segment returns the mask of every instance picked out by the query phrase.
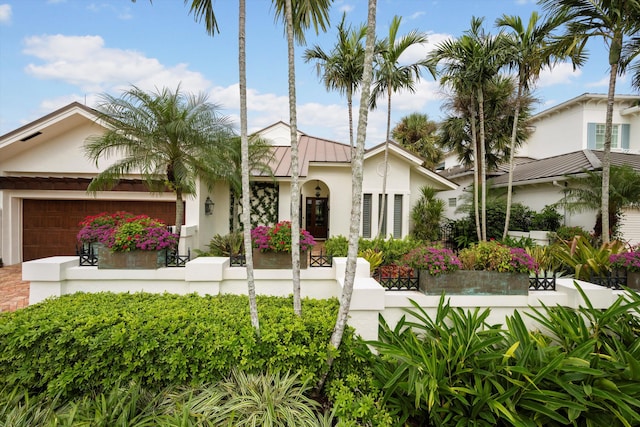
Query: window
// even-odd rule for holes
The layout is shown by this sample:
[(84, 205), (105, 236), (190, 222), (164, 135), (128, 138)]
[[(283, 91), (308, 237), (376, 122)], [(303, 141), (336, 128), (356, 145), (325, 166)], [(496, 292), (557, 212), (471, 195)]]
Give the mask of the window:
[(386, 237), (387, 232), (388, 206), (388, 195), (384, 199), (384, 208), (382, 207), (383, 203), (383, 195), (379, 193), (379, 202), (378, 221), (379, 225), (382, 218), (382, 212), (384, 212), (384, 218), (382, 222), (381, 232), (380, 235)]
[(457, 205), (457, 200), (454, 196), (454, 198), (449, 198), (448, 201), (448, 206), (451, 207), (456, 207)]
[(396, 194), (394, 197), (394, 207), (393, 230), (393, 234), (394, 238), (402, 238), (402, 228), (403, 196)]
[(363, 227), (362, 234), (364, 238), (371, 238), (371, 228), (372, 206), (372, 194), (363, 194), (363, 202), (362, 223)]
[[(603, 123), (588, 123), (587, 128), (587, 145), (589, 149), (603, 150), (604, 146), (606, 125)], [(629, 149), (629, 136), (630, 124), (612, 124), (611, 149)]]

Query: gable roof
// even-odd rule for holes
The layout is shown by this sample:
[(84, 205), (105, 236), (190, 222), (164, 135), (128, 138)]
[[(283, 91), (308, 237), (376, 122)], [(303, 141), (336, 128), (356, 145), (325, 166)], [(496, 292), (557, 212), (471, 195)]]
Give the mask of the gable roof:
[[(600, 170), (602, 166), (603, 151), (597, 150), (582, 150), (537, 160), (515, 166), (513, 177), (513, 185), (524, 185), (540, 183), (563, 179), (568, 175), (574, 175), (589, 171)], [(611, 152), (610, 160), (612, 165), (618, 166), (629, 165), (640, 172), (640, 155), (627, 153)], [(492, 185), (499, 187), (508, 185), (508, 174), (505, 174), (491, 179)]]
[(73, 102), (21, 127), (0, 136), (0, 158), (6, 159), (26, 150), (43, 141), (48, 140), (56, 136), (68, 131), (83, 121), (89, 120), (95, 122), (97, 118), (96, 111), (78, 102)]
[[(588, 93), (584, 93), (580, 95), (542, 111), (532, 116), (528, 121), (531, 124), (563, 110), (588, 102), (602, 102), (606, 103), (608, 98), (607, 94)], [(636, 95), (632, 95), (616, 94), (614, 99), (616, 103), (623, 103), (623, 111), (626, 114), (636, 111), (633, 107), (640, 103), (640, 96)]]
[[(322, 138), (311, 136), (299, 131), (298, 149), (299, 167), (299, 177), (307, 177), (310, 165), (317, 164), (350, 165), (352, 157), (350, 145)], [(391, 151), (409, 163), (409, 167), (420, 174), (438, 182), (446, 188), (455, 189), (457, 185), (448, 179), (422, 166), (423, 159), (391, 140), (389, 146)], [(269, 163), (275, 177), (285, 178), (291, 176), (291, 147), (283, 145), (274, 145)], [(384, 151), (384, 142), (364, 151), (364, 161)], [(259, 134), (280, 125), (289, 126), (283, 122), (278, 122), (255, 133)], [(258, 176), (266, 176), (264, 173)]]
[[(351, 153), (350, 146), (340, 143), (320, 138), (312, 137), (302, 134), (298, 142), (299, 176), (304, 177), (308, 175), (309, 164), (316, 162), (344, 164), (350, 164), (351, 160)], [(269, 164), (275, 177), (289, 177), (292, 175), (291, 166), (291, 146), (274, 146)]]

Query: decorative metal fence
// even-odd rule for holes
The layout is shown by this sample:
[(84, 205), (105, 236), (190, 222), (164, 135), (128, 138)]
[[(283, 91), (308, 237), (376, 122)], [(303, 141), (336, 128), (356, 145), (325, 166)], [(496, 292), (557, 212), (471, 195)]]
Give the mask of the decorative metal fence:
[(618, 269), (608, 272), (604, 275), (597, 276), (591, 275), (589, 281), (592, 283), (608, 288), (616, 290), (621, 290), (623, 286), (627, 286), (627, 279), (626, 270), (616, 270)]
[(378, 268), (373, 272), (372, 277), (387, 291), (414, 290), (419, 290), (419, 271), (408, 267), (404, 267), (392, 266), (395, 268), (384, 268), (389, 266)]
[(557, 274), (555, 271), (549, 272), (545, 271), (542, 275), (535, 273), (535, 275), (529, 277), (529, 290), (533, 291), (556, 290), (556, 280)]

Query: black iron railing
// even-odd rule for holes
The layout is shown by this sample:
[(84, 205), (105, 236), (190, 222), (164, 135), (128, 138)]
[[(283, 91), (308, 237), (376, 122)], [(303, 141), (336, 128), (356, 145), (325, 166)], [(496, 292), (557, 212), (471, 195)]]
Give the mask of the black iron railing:
[(616, 290), (621, 290), (623, 286), (627, 286), (627, 279), (626, 270), (616, 270), (618, 269), (607, 272), (606, 274), (602, 275), (595, 276), (594, 274), (590, 275), (589, 282), (593, 283), (597, 285)]
[(76, 255), (79, 256), (79, 266), (97, 266), (98, 260), (97, 252), (96, 248), (92, 245), (88, 244), (84, 244), (81, 246), (76, 246)]
[(185, 267), (186, 263), (190, 261), (190, 257), (191, 253), (189, 248), (186, 255), (181, 255), (176, 251), (167, 251), (166, 254), (165, 267)]
[(532, 276), (529, 277), (529, 291), (535, 291), (556, 290), (556, 280), (557, 274), (554, 270), (549, 272), (545, 271), (542, 274), (536, 273)]
[(419, 290), (419, 271), (409, 267), (393, 265), (395, 266), (383, 266), (378, 268), (373, 272), (372, 276), (384, 289), (389, 291), (412, 290)]

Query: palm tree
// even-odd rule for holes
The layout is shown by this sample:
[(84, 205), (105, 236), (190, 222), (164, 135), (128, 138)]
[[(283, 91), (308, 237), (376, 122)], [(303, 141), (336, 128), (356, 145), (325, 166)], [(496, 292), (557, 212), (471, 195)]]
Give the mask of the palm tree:
[(438, 64), (443, 63), (441, 83), (451, 85), (455, 91), (469, 91), (473, 93), (469, 112), (472, 118), (471, 129), (472, 137), (475, 142), (476, 127), (475, 123), (476, 107), (479, 120), (479, 137), (477, 147), (474, 153), (474, 186), (476, 193), (481, 187), (481, 206), (482, 220), (481, 225), (477, 213), (478, 196), (475, 197), (476, 213), (476, 227), (479, 240), (486, 241), (486, 174), (487, 168), (485, 156), (485, 126), (484, 97), (486, 86), (495, 77), (506, 62), (508, 52), (505, 36), (501, 33), (493, 36), (485, 32), (482, 26), (483, 18), (472, 17), (471, 27), (463, 36), (456, 40), (449, 40), (441, 43), (428, 55), (430, 67), (434, 73)]
[(306, 62), (316, 60), (317, 75), (321, 76), (327, 90), (336, 90), (341, 94), (345, 94), (347, 99), (349, 124), (350, 145), (353, 151), (354, 146), (353, 131), (353, 95), (360, 85), (362, 77), (364, 62), (364, 48), (362, 41), (366, 35), (366, 26), (362, 25), (356, 28), (346, 27), (345, 23), (346, 15), (344, 13), (342, 19), (337, 28), (338, 34), (338, 41), (332, 50), (327, 53), (319, 46), (315, 44), (313, 48), (305, 50), (304, 58)]
[[(241, 164), (242, 200), (243, 208), (242, 221), (244, 226), (243, 239), (245, 248), (251, 248), (251, 237), (250, 192), (249, 145), (247, 127), (247, 104), (246, 81), (246, 7), (245, 0), (239, 0), (239, 76), (240, 116)], [(246, 249), (245, 254), (251, 323), (257, 336), (260, 336), (259, 320), (256, 296), (252, 252)], [(191, 1), (190, 12), (194, 13), (194, 17), (198, 22), (204, 17), (207, 33), (213, 36), (218, 29), (213, 7), (213, 0), (185, 0), (185, 5)]]
[(609, 191), (610, 195), (608, 215), (604, 215), (601, 209), (602, 171), (585, 171), (585, 176), (571, 177), (567, 180), (568, 185), (564, 193), (564, 198), (557, 203), (566, 207), (567, 211), (571, 213), (597, 210), (595, 230), (596, 237), (600, 235), (601, 224), (606, 216), (609, 220), (612, 234), (616, 235), (623, 208), (640, 206), (640, 174), (628, 165), (618, 166), (612, 165), (611, 170)]
[(380, 236), (386, 213), (387, 197), (386, 192), (389, 144), (391, 129), (391, 99), (392, 93), (405, 89), (414, 92), (414, 85), (421, 77), (422, 68), (427, 66), (426, 59), (403, 65), (399, 62), (401, 55), (414, 45), (426, 43), (427, 37), (425, 33), (421, 33), (414, 30), (398, 39), (398, 31), (401, 21), (400, 17), (394, 16), (389, 28), (388, 37), (381, 43), (381, 51), (376, 54), (377, 67), (375, 71), (375, 79), (370, 102), (371, 108), (376, 108), (377, 98), (386, 95), (387, 101), (387, 126), (385, 143), (383, 173), (381, 214), (379, 220), (377, 236)]
[(402, 118), (392, 131), (393, 139), (410, 151), (421, 156), (424, 160), (424, 166), (430, 169), (435, 169), (441, 162), (444, 156), (442, 149), (436, 145), (437, 136), (436, 134), (438, 127), (437, 123), (429, 119), (426, 114), (417, 113), (413, 113)]
[[(497, 171), (510, 157), (512, 132), (516, 99), (516, 81), (510, 76), (498, 75), (485, 86), (485, 94), (485, 159), (487, 171)], [(448, 114), (441, 123), (438, 130), (436, 144), (449, 152), (456, 154), (460, 163), (467, 167), (474, 167), (474, 148), (479, 144), (477, 133), (475, 144), (471, 131), (472, 118), (469, 113), (469, 106), (475, 97), (473, 93), (459, 91), (452, 94), (442, 105)], [(526, 124), (526, 119), (530, 116), (535, 99), (529, 94), (521, 96), (515, 149), (527, 138), (529, 133)]]
[(293, 277), (294, 312), (301, 316), (300, 275), (300, 247), (299, 243), (300, 233), (300, 203), (298, 153), (297, 119), (296, 104), (294, 36), (301, 43), (305, 42), (304, 32), (313, 23), (317, 33), (320, 28), (324, 31), (329, 24), (328, 14), (331, 0), (297, 0), (294, 5), (291, 0), (274, 0), (276, 8), (276, 19), (283, 15), (286, 26), (288, 53), (289, 110), (290, 114), (291, 160), (292, 179), (291, 198), (292, 269)]
[(118, 97), (103, 93), (96, 109), (97, 117), (107, 124), (107, 130), (102, 134), (88, 137), (84, 148), (87, 156), (98, 164), (100, 158), (120, 154), (121, 158), (108, 166), (91, 181), (88, 190), (93, 192), (112, 188), (121, 177), (138, 171), (153, 188), (158, 188), (158, 182), (172, 190), (176, 197), (176, 233), (180, 235), (184, 214), (183, 196), (195, 193), (196, 180), (200, 179), (211, 186), (218, 176), (215, 164), (205, 160), (216, 157), (217, 150), (222, 150), (233, 133), (229, 118), (220, 115), (218, 106), (208, 102), (206, 94), (195, 95), (181, 93), (179, 85), (175, 91), (165, 88), (155, 92), (146, 92), (134, 86)]
[[(609, 187), (611, 164), (610, 157), (616, 80), (617, 75), (623, 73), (630, 62), (640, 53), (638, 49), (629, 49), (630, 45), (635, 45), (640, 32), (640, 0), (539, 0), (539, 4), (551, 15), (566, 15), (567, 33), (562, 37), (580, 52), (589, 38), (602, 37), (608, 49), (609, 71), (609, 79), (602, 165), (602, 189), (601, 212), (609, 212)], [(609, 230), (610, 228), (608, 215), (604, 215), (602, 219), (602, 242), (607, 244), (610, 240)], [(627, 55), (622, 54), (627, 51)]]
[[(329, 343), (332, 350), (340, 347), (345, 328), (347, 324), (356, 271), (362, 209), (362, 189), (364, 154), (364, 149), (369, 108), (367, 101), (370, 97), (373, 77), (373, 61), (375, 48), (376, 14), (376, 0), (368, 0), (367, 32), (361, 95), (355, 152), (352, 159), (352, 205), (349, 235), (349, 243), (344, 282), (337, 319)], [(330, 350), (325, 369), (316, 386), (317, 391), (322, 389), (335, 358), (335, 352)]]
[[(552, 34), (563, 22), (565, 18), (561, 15), (556, 15), (541, 23), (538, 13), (534, 11), (530, 17), (526, 28), (520, 17), (504, 15), (495, 21), (498, 27), (510, 29), (509, 38), (512, 47), (510, 67), (517, 71), (517, 91), (514, 115), (514, 119), (511, 136), (511, 145), (509, 163), (506, 216), (503, 234), (503, 240), (507, 236), (510, 220), (510, 209), (512, 202), (514, 159), (518, 129), (518, 122), (523, 95), (530, 93), (531, 87), (538, 79), (542, 69), (551, 65), (553, 61), (561, 60), (564, 56), (562, 51), (563, 47), (560, 43), (552, 43)], [(574, 66), (580, 64), (580, 56), (574, 58)]]

